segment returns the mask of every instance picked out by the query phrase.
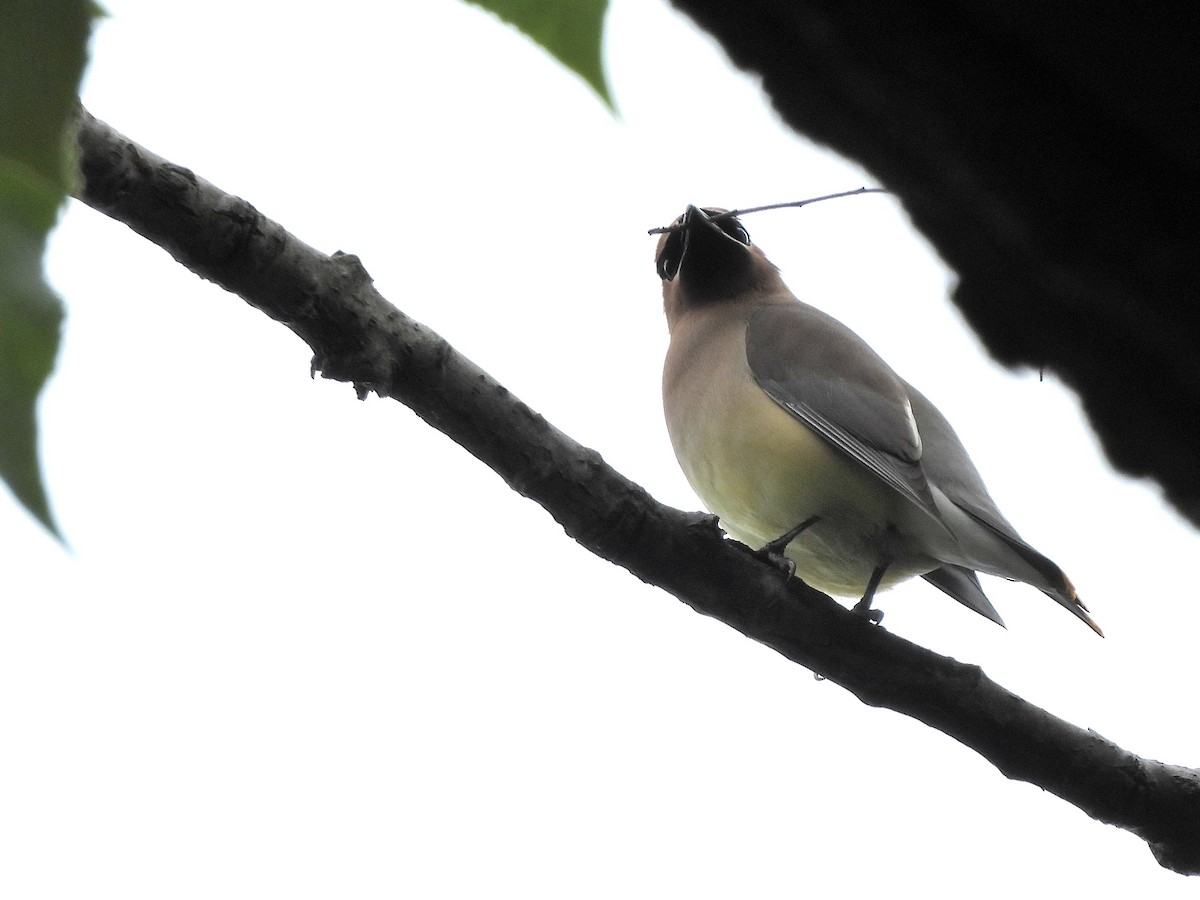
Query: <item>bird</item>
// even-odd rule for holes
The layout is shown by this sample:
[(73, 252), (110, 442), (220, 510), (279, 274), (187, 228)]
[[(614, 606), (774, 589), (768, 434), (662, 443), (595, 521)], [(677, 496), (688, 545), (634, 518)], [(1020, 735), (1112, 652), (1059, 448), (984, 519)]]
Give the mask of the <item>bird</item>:
[(947, 419), (924, 395), (898, 375), (861, 337), (835, 318), (797, 298), (736, 215), (720, 208), (691, 206), (660, 235), (655, 256), (670, 339), (663, 372), (663, 409), (673, 450), (690, 485), (729, 536), (768, 557), (812, 587), (837, 596), (859, 598), (853, 609), (878, 624), (883, 612), (871, 606), (877, 592), (918, 575), (970, 609), (1004, 627), (1002, 618), (982, 590), (978, 571), (1036, 587), (1103, 636), (1063, 569), (1024, 541), (998, 509), (973, 462)]

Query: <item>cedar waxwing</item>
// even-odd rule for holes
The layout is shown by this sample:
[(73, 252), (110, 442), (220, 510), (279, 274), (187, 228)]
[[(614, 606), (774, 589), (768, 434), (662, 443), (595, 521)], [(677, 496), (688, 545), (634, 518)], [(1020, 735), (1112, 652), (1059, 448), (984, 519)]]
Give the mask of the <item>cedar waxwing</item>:
[(995, 506), (967, 453), (947, 420), (925, 397), (899, 377), (860, 337), (835, 319), (797, 299), (739, 221), (722, 210), (691, 207), (659, 239), (656, 255), (670, 337), (662, 384), (666, 421), (676, 455), (690, 484), (730, 536), (779, 560), (810, 586), (835, 595), (861, 597), (854, 610), (880, 620), (869, 608), (875, 592), (918, 574), (977, 613), (1004, 625), (981, 588), (975, 570), (1036, 586), (1102, 635), (1060, 567), (1025, 543)]

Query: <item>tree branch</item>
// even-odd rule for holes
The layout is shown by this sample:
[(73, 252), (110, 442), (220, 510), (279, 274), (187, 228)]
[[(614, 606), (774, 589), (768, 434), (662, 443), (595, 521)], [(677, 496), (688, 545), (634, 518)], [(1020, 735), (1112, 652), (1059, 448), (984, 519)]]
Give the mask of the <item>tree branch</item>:
[(893, 709), (931, 725), (981, 754), (1010, 778), (1031, 782), (1079, 807), (1093, 817), (1140, 835), (1163, 865), (1183, 873), (1200, 873), (1200, 772), (1143, 759), (1047, 713), (993, 683), (980, 669), (933, 653), (890, 634), (794, 579), (784, 583), (778, 571), (722, 537), (712, 517), (666, 507), (604, 463), (599, 455), (560, 432), (435, 334), (386, 302), (354, 255), (327, 256), (307, 246), (243, 201), (143, 149), (83, 111), (78, 132), (84, 181), (78, 198), (158, 244), (195, 273), (224, 287), (291, 329), (313, 349), (313, 371), (354, 385), (361, 398), (372, 392), (401, 401), (502, 476), (512, 488), (543, 506), (579, 544), (800, 664), (850, 690), (865, 703)]

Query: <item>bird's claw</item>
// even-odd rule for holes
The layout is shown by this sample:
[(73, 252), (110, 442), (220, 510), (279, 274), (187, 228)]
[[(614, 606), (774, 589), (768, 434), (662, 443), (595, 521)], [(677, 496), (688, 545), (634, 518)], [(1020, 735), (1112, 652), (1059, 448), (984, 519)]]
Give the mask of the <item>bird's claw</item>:
[(795, 576), (796, 563), (769, 545), (759, 550), (751, 549), (752, 554), (785, 574), (785, 582)]
[(852, 609), (853, 613), (866, 619), (871, 623), (878, 626), (882, 621), (884, 617), (884, 611), (876, 608), (872, 608), (869, 600), (858, 602)]
[(819, 517), (814, 515), (805, 520), (792, 529), (755, 552), (755, 554), (786, 573), (785, 580), (789, 580), (795, 575), (796, 563), (784, 555), (787, 546), (799, 535), (818, 521)]

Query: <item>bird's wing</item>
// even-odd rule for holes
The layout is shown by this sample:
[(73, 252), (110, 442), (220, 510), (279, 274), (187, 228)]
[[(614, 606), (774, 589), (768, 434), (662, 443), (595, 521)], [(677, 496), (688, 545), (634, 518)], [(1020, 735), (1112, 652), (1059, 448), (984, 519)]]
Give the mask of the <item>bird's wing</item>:
[(979, 473), (957, 435), (944, 415), (917, 389), (903, 382), (916, 423), (922, 437), (924, 450), (922, 464), (927, 475), (952, 502), (1006, 538), (1021, 541), (1015, 529), (1002, 514), (991, 497)]
[(841, 452), (870, 471), (941, 522), (922, 464), (922, 439), (910, 406), (906, 385), (868, 345), (845, 325), (814, 308), (796, 301), (760, 307), (748, 319), (746, 356), (755, 381), (775, 402)]
[(949, 422), (927, 398), (911, 385), (905, 384), (915, 418), (924, 442), (923, 466), (928, 476), (950, 501), (998, 536), (1031, 566), (1045, 576), (1052, 585), (1065, 587), (1066, 579), (1059, 567), (1025, 542), (996, 506), (967, 452)]
[[(1044, 591), (1101, 635), (1101, 630), (1091, 617), (1070, 581), (1058, 565), (1024, 541), (999, 510), (987, 490), (979, 474), (953, 428), (937, 408), (915, 388), (905, 384), (915, 419), (924, 441), (922, 464), (928, 476), (951, 502), (997, 536), (1029, 566), (1044, 577), (1051, 589)], [(942, 584), (929, 579), (956, 598), (963, 599)]]

